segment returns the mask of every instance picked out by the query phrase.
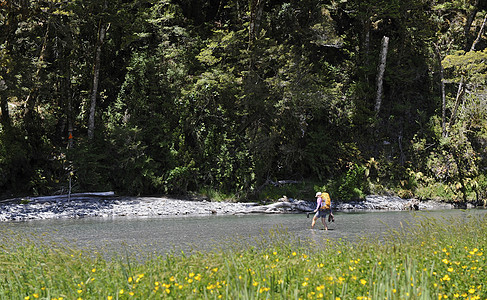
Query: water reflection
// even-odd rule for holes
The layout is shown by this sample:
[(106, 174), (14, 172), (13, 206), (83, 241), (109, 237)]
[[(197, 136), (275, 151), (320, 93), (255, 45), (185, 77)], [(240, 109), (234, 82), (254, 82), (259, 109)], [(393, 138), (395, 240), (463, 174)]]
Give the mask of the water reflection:
[(358, 237), (367, 236), (371, 237), (380, 236), (392, 229), (409, 226), (414, 223), (422, 216), (427, 216), (437, 218), (466, 218), (472, 215), (486, 214), (486, 210), (444, 210), (440, 211), (396, 212), (336, 212), (335, 221), (329, 224), (329, 231), (320, 230), (322, 223), (317, 223), (314, 230), (310, 229), (311, 217), (307, 219), (305, 214), (263, 215), (221, 216), (162, 218), (93, 218), (70, 220), (44, 220), (24, 222), (8, 222), (0, 224), (3, 233), (10, 229), (16, 232), (39, 235), (46, 234), (56, 241), (63, 243), (70, 243), (80, 248), (84, 248), (109, 254), (136, 255), (151, 253), (164, 254), (172, 251), (176, 253), (198, 250), (206, 251), (225, 243), (237, 242), (246, 244), (268, 234), (273, 230), (284, 230), (299, 238), (320, 241), (328, 239), (338, 239), (353, 240)]

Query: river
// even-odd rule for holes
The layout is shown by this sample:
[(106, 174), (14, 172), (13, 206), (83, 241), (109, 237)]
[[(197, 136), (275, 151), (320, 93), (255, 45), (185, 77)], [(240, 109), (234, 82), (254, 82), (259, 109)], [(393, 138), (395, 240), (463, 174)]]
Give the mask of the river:
[(487, 210), (439, 210), (435, 211), (415, 211), (339, 212), (335, 212), (335, 222), (331, 223), (328, 231), (321, 230), (322, 226), (318, 220), (314, 230), (310, 230), (311, 218), (307, 218), (305, 214), (282, 214), (270, 215), (260, 214), (236, 216), (232, 215), (197, 217), (179, 217), (129, 218), (125, 217), (109, 218), (64, 219), (40, 220), (21, 222), (0, 222), (0, 235), (10, 231), (27, 235), (40, 236), (51, 239), (58, 243), (69, 244), (78, 248), (109, 254), (116, 254), (136, 256), (143, 254), (151, 254), (162, 255), (173, 251), (175, 253), (190, 252), (194, 249), (206, 251), (228, 242), (235, 241), (246, 243), (267, 236), (273, 231), (286, 231), (300, 238), (316, 240), (339, 239), (352, 240), (362, 237), (382, 235), (389, 230), (414, 224), (420, 217), (425, 216), (436, 218), (464, 218), (470, 215), (481, 215), (487, 213)]

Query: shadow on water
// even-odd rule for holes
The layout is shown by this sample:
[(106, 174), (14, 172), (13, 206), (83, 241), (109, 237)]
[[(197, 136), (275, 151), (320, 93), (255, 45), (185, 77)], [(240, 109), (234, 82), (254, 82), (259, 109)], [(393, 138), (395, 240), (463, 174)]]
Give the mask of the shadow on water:
[(0, 234), (10, 231), (37, 236), (46, 235), (54, 241), (105, 255), (128, 255), (141, 258), (153, 255), (191, 253), (195, 251), (207, 251), (231, 245), (239, 245), (259, 244), (265, 246), (265, 239), (273, 231), (283, 231), (301, 240), (309, 240), (321, 243), (331, 239), (350, 241), (363, 237), (380, 237), (395, 229), (405, 228), (418, 222), (419, 218), (423, 216), (435, 218), (465, 218), (473, 214), (486, 214), (487, 210), (443, 210), (439, 211), (420, 211), (416, 212), (400, 211), (368, 212), (335, 212), (335, 222), (329, 223), (329, 231), (319, 230), (324, 226), (318, 221), (314, 229), (310, 229), (311, 218), (307, 219), (305, 214), (218, 216), (166, 218), (162, 217), (146, 218), (94, 218), (58, 220), (40, 220), (24, 222), (7, 222), (0, 224), (2, 228)]

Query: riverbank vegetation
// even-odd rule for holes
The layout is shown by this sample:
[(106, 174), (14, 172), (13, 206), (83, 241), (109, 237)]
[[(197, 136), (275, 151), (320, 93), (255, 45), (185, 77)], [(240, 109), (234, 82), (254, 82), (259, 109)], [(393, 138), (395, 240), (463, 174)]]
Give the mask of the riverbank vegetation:
[(45, 237), (21, 237), (15, 234), (7, 236), (3, 233), (3, 239), (0, 245), (0, 260), (2, 276), (0, 283), (0, 298), (11, 299), (218, 299), (468, 299), (486, 299), (487, 238), (485, 234), (487, 227), (486, 215), (466, 211), (464, 217), (453, 219), (434, 219), (427, 217), (418, 217), (414, 224), (406, 224), (398, 229), (394, 229), (379, 238), (369, 237), (353, 241), (329, 240), (325, 231), (317, 231), (316, 236), (322, 237), (312, 241), (298, 240), (284, 230), (277, 229), (249, 244), (233, 243), (205, 253), (179, 254), (154, 257), (139, 261), (131, 257), (105, 258), (99, 253), (76, 250), (67, 245), (47, 243)]
[(436, 198), (459, 202), (483, 202), (487, 197), (487, 148), (486, 37), (485, 30), (487, 7), (484, 1), (409, 0), (401, 1), (365, 0), (330, 1), (194, 0), (25, 1), (3, 0), (0, 5), (0, 198), (22, 195), (46, 195), (72, 192), (113, 190), (120, 194), (183, 194), (213, 191), (241, 200), (257, 200), (266, 182), (284, 180), (315, 182), (325, 186), (333, 198), (345, 201), (371, 193), (393, 193), (403, 197)]

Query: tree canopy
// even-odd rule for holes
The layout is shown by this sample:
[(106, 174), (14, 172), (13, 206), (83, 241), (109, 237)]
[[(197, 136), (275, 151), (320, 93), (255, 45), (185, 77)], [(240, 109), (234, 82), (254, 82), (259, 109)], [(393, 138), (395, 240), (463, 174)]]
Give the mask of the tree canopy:
[(208, 188), (249, 198), (266, 182), (285, 179), (318, 181), (335, 197), (347, 200), (373, 192), (390, 191), (404, 197), (439, 198), (462, 202), (485, 200), (487, 165), (486, 33), (487, 7), (482, 1), (411, 0), (399, 1), (367, 0), (301, 0), (297, 1), (243, 0), (103, 0), (2, 0), (0, 6), (0, 198), (22, 193), (45, 194), (108, 189), (127, 194), (183, 194)]

